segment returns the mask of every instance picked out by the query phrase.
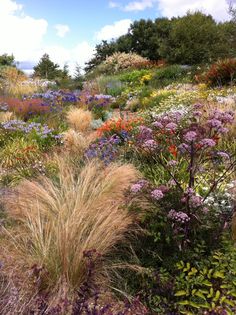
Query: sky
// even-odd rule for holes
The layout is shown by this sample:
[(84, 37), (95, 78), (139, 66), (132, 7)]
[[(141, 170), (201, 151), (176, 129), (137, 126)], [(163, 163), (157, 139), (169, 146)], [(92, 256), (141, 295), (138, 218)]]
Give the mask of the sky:
[[(68, 0), (64, 1), (58, 0), (0, 0), (0, 55), (5, 53), (14, 55), (16, 60), (19, 62), (19, 67), (25, 70), (31, 70), (38, 62), (44, 53), (48, 53), (52, 61), (57, 63), (62, 67), (66, 62), (69, 66), (70, 72), (72, 75), (77, 62), (82, 67), (93, 55), (95, 46), (102, 40), (110, 40), (126, 33), (131, 23), (136, 20), (149, 18), (181, 16), (185, 14), (188, 10), (193, 11), (200, 10), (205, 13), (211, 14), (217, 21), (224, 21), (229, 19), (228, 11), (228, 0), (133, 0), (82, 0)], [(236, 4), (236, 0), (232, 1)]]

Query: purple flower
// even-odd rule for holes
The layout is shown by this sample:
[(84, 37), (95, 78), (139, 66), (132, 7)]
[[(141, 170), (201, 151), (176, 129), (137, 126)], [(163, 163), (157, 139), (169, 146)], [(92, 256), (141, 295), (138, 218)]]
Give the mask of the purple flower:
[(222, 117), (222, 121), (225, 123), (232, 123), (234, 120), (234, 113), (232, 111), (228, 111), (228, 112), (223, 113)]
[(172, 180), (169, 180), (167, 184), (168, 184), (168, 186), (172, 187), (176, 186), (176, 181), (174, 179), (170, 179)]
[(222, 158), (229, 159), (230, 158), (228, 154), (227, 153), (222, 151), (218, 151), (217, 154), (219, 156)]
[(143, 145), (143, 148), (153, 151), (154, 150), (157, 148), (157, 144), (155, 140), (150, 139), (150, 140), (145, 141)]
[(163, 192), (159, 189), (156, 189), (151, 192), (151, 197), (156, 200), (159, 200), (163, 198), (164, 196)]
[(187, 188), (185, 192), (186, 195), (189, 196), (193, 195), (195, 193), (193, 189), (191, 188)]
[(136, 193), (140, 191), (142, 188), (148, 184), (148, 181), (146, 180), (139, 180), (138, 182), (132, 185), (130, 189), (132, 193)]
[(197, 137), (197, 133), (194, 131), (188, 131), (184, 136), (184, 140), (187, 142), (191, 142), (195, 141)]
[(169, 123), (164, 127), (167, 129), (173, 131), (175, 131), (177, 128), (178, 127), (176, 123), (171, 122)]
[(214, 119), (210, 119), (208, 122), (208, 125), (213, 128), (217, 128), (221, 127), (222, 123), (220, 120), (213, 118)]
[(195, 196), (191, 196), (189, 202), (190, 202), (190, 206), (194, 208), (197, 208), (201, 206), (203, 202), (203, 201), (202, 197), (194, 195)]
[(153, 122), (152, 125), (157, 128), (161, 129), (164, 128), (163, 124), (161, 122), (157, 121), (155, 122)]
[(137, 183), (135, 184), (133, 184), (130, 189), (132, 193), (136, 193), (140, 191), (142, 189), (142, 185), (141, 185)]
[(167, 165), (170, 166), (175, 166), (179, 163), (175, 160), (171, 160), (169, 161), (168, 161)]
[(147, 140), (152, 138), (153, 131), (151, 131), (153, 130), (145, 126), (141, 126), (139, 127), (140, 133), (139, 139), (140, 138), (145, 139)]
[(185, 213), (181, 211), (177, 212), (176, 210), (172, 209), (171, 209), (168, 214), (167, 217), (170, 219), (179, 223), (185, 223), (189, 221), (190, 221), (190, 217)]
[(206, 138), (202, 140), (201, 139), (200, 144), (206, 147), (213, 147), (217, 144), (216, 143), (213, 139), (207, 138)]
[(179, 149), (181, 153), (185, 153), (187, 151), (188, 153), (189, 149), (189, 145), (188, 145), (185, 143), (181, 144), (178, 146), (178, 150)]
[(228, 128), (224, 127), (220, 127), (218, 130), (218, 132), (224, 134), (228, 132), (230, 130)]

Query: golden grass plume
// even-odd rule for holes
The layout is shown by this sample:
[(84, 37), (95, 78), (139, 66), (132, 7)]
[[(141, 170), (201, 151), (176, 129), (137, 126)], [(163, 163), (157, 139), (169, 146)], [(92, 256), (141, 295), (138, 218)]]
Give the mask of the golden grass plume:
[(70, 127), (76, 131), (83, 132), (89, 131), (92, 120), (92, 115), (90, 111), (84, 110), (80, 108), (76, 108), (74, 107), (69, 110), (67, 114), (67, 120), (69, 124)]
[(45, 280), (48, 286), (53, 286), (63, 280), (73, 287), (78, 287), (86, 276), (86, 264), (84, 256), (84, 252), (95, 249), (102, 257), (97, 263), (97, 271), (106, 266), (106, 255), (111, 253), (118, 242), (123, 240), (133, 221), (133, 217), (123, 205), (124, 201), (124, 193), (131, 183), (136, 180), (138, 175), (133, 166), (113, 164), (104, 169), (98, 161), (91, 161), (80, 169), (79, 175), (75, 177), (75, 170), (65, 160), (58, 158), (59, 176), (57, 182), (43, 176), (37, 181), (25, 181), (15, 190), (15, 196), (10, 195), (5, 198), (5, 204), (9, 214), (21, 222), (21, 229), (7, 230), (9, 236), (9, 244), (14, 244), (19, 251), (25, 258), (26, 263), (44, 265), (49, 275)]

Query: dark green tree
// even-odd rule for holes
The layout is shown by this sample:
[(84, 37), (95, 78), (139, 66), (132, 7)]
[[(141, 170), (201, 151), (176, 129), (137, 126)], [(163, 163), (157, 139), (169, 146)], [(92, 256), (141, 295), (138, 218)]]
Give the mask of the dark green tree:
[(221, 39), (218, 29), (217, 24), (211, 15), (206, 15), (200, 12), (190, 13), (180, 18), (173, 19), (171, 23), (171, 28), (169, 36), (166, 40), (163, 48), (162, 55), (168, 62), (172, 63), (187, 64), (191, 65), (209, 62), (216, 59), (219, 48), (218, 46)]
[(59, 65), (51, 61), (49, 56), (48, 54), (44, 54), (37, 65), (34, 68), (34, 76), (37, 76), (41, 78), (52, 80), (56, 78), (61, 75), (61, 70), (59, 69)]
[(132, 24), (131, 25), (129, 32), (131, 39), (131, 50), (144, 57), (146, 57), (150, 59), (151, 60), (155, 60), (159, 59), (159, 45), (158, 34), (157, 30), (156, 23), (149, 19), (147, 20), (141, 19), (140, 21), (136, 21)]
[(229, 8), (229, 14), (231, 15), (232, 19), (232, 21), (236, 22), (236, 5), (233, 5), (232, 1), (231, 3), (230, 1)]
[(10, 66), (15, 67), (15, 59), (13, 55), (3, 54), (4, 55), (0, 55), (0, 66)]

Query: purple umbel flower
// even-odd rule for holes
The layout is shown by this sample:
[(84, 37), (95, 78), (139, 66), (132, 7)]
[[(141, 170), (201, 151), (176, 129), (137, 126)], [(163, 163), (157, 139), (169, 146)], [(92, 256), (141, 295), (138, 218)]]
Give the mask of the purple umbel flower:
[(172, 209), (171, 209), (168, 214), (167, 217), (172, 220), (180, 223), (185, 223), (189, 221), (190, 219), (190, 217), (185, 213), (181, 211), (177, 212), (176, 210)]
[(187, 142), (191, 142), (196, 140), (197, 136), (197, 133), (194, 131), (188, 131), (184, 136), (184, 140)]
[(164, 196), (163, 192), (159, 189), (156, 189), (151, 192), (151, 197), (156, 200), (159, 200), (163, 198)]
[(205, 147), (212, 147), (216, 145), (216, 143), (213, 139), (207, 138), (204, 139), (200, 141), (201, 142), (199, 143)]
[(153, 151), (154, 150), (157, 148), (157, 144), (155, 140), (150, 139), (150, 140), (145, 141), (143, 145), (143, 148)]

